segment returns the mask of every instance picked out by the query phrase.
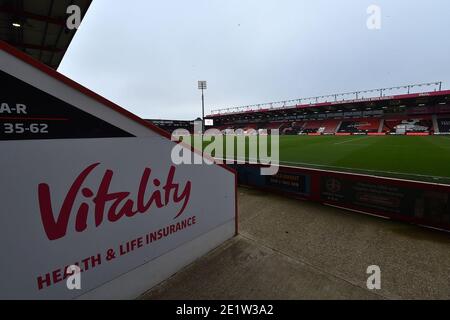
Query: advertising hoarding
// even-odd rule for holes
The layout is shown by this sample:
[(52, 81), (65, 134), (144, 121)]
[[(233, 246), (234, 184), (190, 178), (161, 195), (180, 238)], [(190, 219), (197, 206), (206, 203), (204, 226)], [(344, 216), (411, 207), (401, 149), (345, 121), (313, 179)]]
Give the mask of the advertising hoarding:
[[(2, 205), (0, 211), (0, 246), (2, 253), (0, 299), (69, 299), (82, 297), (97, 298), (134, 298), (236, 234), (237, 230), (236, 179), (233, 170), (215, 165), (172, 165), (171, 152), (175, 144), (165, 132), (0, 41), (0, 78), (2, 90), (0, 96), (0, 193)], [(70, 264), (81, 268), (81, 289), (69, 290), (66, 281)], [(185, 152), (192, 155), (196, 151), (186, 145)]]
[(407, 222), (441, 229), (450, 230), (450, 185), (445, 185), (357, 174), (306, 168), (286, 166), (280, 166), (278, 175), (265, 177), (260, 175), (260, 165), (233, 165), (238, 173), (238, 180), (240, 184), (280, 193), (292, 197), (319, 202), (325, 204), (364, 213), (381, 216)]

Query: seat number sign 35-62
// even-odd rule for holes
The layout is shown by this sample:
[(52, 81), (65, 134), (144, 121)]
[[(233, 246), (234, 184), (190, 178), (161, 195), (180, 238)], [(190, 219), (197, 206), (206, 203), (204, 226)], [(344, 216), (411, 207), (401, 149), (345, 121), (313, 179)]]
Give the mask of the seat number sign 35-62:
[(0, 140), (23, 140), (48, 139), (93, 138), (120, 137), (132, 137), (132, 135), (100, 119), (69, 104), (18, 79), (0, 70), (0, 81), (2, 88), (2, 93), (0, 99)]
[[(48, 129), (49, 125), (46, 123), (38, 122), (34, 123), (20, 122), (4, 122), (2, 130), (4, 134), (23, 134), (27, 133), (38, 134), (38, 133), (45, 134), (49, 133)], [(25, 119), (19, 116), (27, 116), (27, 106), (23, 104), (16, 104), (12, 106), (5, 102), (0, 102), (0, 115), (16, 115), (20, 117), (15, 118), (11, 116), (10, 120), (21, 120)], [(8, 120), (6, 117), (3, 119)]]
[[(17, 122), (18, 123), (12, 123), (4, 122), (2, 130), (4, 134), (12, 134), (16, 133), (20, 134), (28, 131), (34, 133), (48, 133), (48, 124), (44, 123), (34, 123), (30, 124)], [(27, 116), (27, 106), (23, 104), (18, 103), (10, 106), (7, 102), (0, 102), (0, 115), (17, 116)], [(24, 118), (16, 117), (18, 118), (11, 117), (10, 120), (22, 119)], [(5, 116), (3, 119), (8, 120)]]

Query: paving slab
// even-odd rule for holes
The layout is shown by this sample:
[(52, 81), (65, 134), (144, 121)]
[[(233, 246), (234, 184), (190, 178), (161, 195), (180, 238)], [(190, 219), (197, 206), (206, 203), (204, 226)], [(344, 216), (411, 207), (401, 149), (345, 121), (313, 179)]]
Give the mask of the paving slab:
[[(301, 201), (246, 188), (239, 188), (240, 235), (222, 245), (142, 296), (143, 299), (327, 299), (450, 299), (450, 234), (407, 224), (347, 211), (314, 203)], [(381, 290), (368, 290), (366, 284), (368, 275), (366, 271), (369, 265), (378, 265), (381, 270)]]

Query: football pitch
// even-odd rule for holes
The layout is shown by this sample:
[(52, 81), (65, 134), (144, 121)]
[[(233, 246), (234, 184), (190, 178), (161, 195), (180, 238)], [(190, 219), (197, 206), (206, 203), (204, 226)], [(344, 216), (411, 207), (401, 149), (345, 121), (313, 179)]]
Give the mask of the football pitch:
[[(365, 174), (388, 177), (439, 183), (450, 184), (450, 136), (334, 136), (280, 136), (279, 145), (280, 164), (285, 165)], [(245, 155), (248, 161), (248, 149)], [(205, 147), (210, 143), (204, 142)], [(236, 138), (228, 136), (227, 139)]]

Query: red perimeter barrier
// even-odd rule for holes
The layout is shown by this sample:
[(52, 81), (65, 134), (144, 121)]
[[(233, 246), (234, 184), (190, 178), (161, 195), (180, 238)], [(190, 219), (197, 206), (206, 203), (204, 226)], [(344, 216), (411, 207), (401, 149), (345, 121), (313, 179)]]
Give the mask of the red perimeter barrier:
[(407, 133), (406, 134), (406, 135), (411, 136), (428, 136), (431, 134), (428, 132), (415, 133), (413, 132), (409, 132)]
[(336, 136), (349, 136), (353, 134), (350, 133), (335, 133)]

